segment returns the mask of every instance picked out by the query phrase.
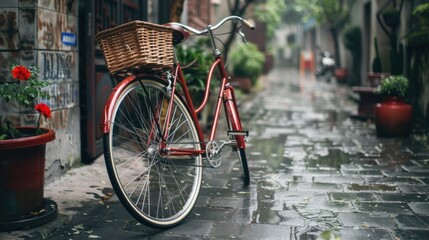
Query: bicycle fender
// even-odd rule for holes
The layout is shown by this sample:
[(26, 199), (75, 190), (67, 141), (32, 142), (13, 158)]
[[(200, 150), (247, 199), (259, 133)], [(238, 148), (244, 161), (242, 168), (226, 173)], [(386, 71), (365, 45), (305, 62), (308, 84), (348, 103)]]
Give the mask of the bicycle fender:
[(109, 132), (110, 130), (110, 124), (112, 116), (113, 109), (119, 97), (119, 96), (124, 90), (127, 86), (129, 84), (138, 78), (146, 79), (161, 80), (163, 80), (162, 79), (153, 75), (143, 74), (137, 75), (139, 76), (133, 75), (129, 76), (120, 81), (118, 85), (115, 86), (110, 94), (108, 99), (105, 104), (104, 111), (100, 125), (101, 129), (104, 134)]

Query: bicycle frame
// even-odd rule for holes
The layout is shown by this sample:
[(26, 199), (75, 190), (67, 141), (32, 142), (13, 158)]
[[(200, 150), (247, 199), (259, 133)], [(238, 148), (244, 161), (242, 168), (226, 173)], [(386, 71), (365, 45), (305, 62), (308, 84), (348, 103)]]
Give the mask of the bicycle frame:
[[(218, 67), (222, 79), (215, 108), (214, 121), (211, 130), (210, 136), (208, 140), (209, 142), (214, 140), (220, 114), (222, 102), (223, 103), (227, 114), (227, 120), (230, 120), (233, 125), (234, 130), (241, 131), (241, 124), (235, 101), (235, 96), (233, 87), (229, 83), (229, 77), (224, 66), (223, 60), (218, 56), (212, 64), (207, 77), (206, 83), (206, 87), (203, 101), (200, 106), (196, 109), (195, 108), (187, 87), (180, 64), (176, 65), (174, 74), (173, 87), (177, 81), (181, 84), (186, 102), (196, 124), (200, 139), (205, 140), (196, 115), (196, 114), (205, 108), (210, 92), (210, 85), (215, 68)], [(205, 145), (205, 141), (201, 141), (201, 150), (191, 150), (171, 148), (168, 151), (170, 155), (176, 155), (201, 154), (205, 153), (206, 146)], [(245, 148), (244, 136), (237, 136), (237, 147), (241, 148)], [(168, 135), (168, 131), (164, 133), (164, 139)]]
[[(215, 108), (214, 121), (208, 141), (214, 141), (222, 104), (223, 102), (226, 112), (226, 117), (230, 122), (233, 131), (242, 131), (240, 119), (235, 102), (234, 88), (229, 83), (229, 77), (224, 66), (224, 63), (220, 56), (217, 56), (212, 64), (206, 80), (206, 87), (203, 101), (199, 107), (195, 109), (194, 105), (189, 92), (182, 70), (180, 63), (176, 63), (172, 69), (173, 75), (171, 94), (174, 95), (176, 90), (176, 83), (178, 83), (182, 86), (183, 94), (185, 102), (196, 125), (200, 141), (201, 150), (194, 150), (175, 148), (167, 148), (167, 144), (164, 140), (161, 146), (161, 151), (173, 156), (188, 155), (196, 155), (205, 154), (206, 150), (206, 143), (198, 120), (197, 115), (206, 105), (210, 91), (210, 86), (215, 68), (217, 67), (221, 76), (221, 83)], [(154, 77), (160, 80), (166, 80), (150, 74), (140, 74), (138, 75), (132, 75), (122, 80), (113, 90), (109, 97), (105, 106), (102, 127), (103, 133), (108, 133), (110, 130), (111, 114), (120, 92), (131, 82), (137, 78), (143, 78), (146, 76)], [(167, 127), (170, 123), (172, 111), (171, 107), (173, 99), (171, 97), (166, 117), (166, 125)], [(244, 136), (235, 136), (237, 143), (237, 148), (245, 148)], [(168, 126), (163, 134), (163, 139), (166, 139), (168, 135)]]

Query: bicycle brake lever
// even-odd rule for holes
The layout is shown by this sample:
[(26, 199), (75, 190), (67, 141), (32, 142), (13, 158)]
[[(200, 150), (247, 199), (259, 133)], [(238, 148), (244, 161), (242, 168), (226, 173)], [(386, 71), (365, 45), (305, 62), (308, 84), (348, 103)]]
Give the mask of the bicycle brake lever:
[(241, 30), (241, 28), (238, 32), (238, 33), (242, 38), (246, 45), (250, 45), (249, 44), (245, 36), (245, 35)]

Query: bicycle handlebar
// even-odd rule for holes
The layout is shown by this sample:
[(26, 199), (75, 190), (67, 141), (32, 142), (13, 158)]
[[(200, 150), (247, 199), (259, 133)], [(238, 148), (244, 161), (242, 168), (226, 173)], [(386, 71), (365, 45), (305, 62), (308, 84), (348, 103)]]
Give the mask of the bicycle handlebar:
[(179, 26), (190, 32), (194, 33), (196, 35), (201, 35), (205, 34), (209, 32), (209, 30), (213, 31), (217, 29), (221, 26), (226, 22), (230, 20), (240, 21), (244, 23), (243, 24), (251, 30), (253, 30), (256, 28), (246, 20), (238, 16), (230, 16), (221, 20), (220, 22), (213, 26), (212, 25), (208, 25), (206, 29), (201, 30), (201, 31), (186, 25), (180, 23), (174, 22), (170, 23)]

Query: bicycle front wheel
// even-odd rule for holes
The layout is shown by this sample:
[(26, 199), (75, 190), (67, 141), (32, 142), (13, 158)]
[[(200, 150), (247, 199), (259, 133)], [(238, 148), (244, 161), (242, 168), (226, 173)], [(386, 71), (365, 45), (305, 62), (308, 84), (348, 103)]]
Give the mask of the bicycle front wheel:
[(191, 211), (198, 197), (202, 179), (202, 159), (201, 155), (194, 156), (170, 157), (166, 154), (161, 154), (159, 150), (163, 132), (168, 129), (169, 134), (166, 140), (167, 147), (195, 150), (201, 150), (199, 137), (193, 120), (183, 101), (179, 96), (175, 95), (171, 109), (171, 121), (167, 127), (166, 119), (171, 95), (166, 90), (166, 86), (159, 81), (147, 79), (133, 81), (120, 93), (117, 101), (114, 106), (110, 123), (110, 131), (104, 135), (104, 147), (106, 164), (109, 177), (116, 194), (121, 202), (131, 215), (144, 224), (154, 227), (171, 227), (181, 222)]

